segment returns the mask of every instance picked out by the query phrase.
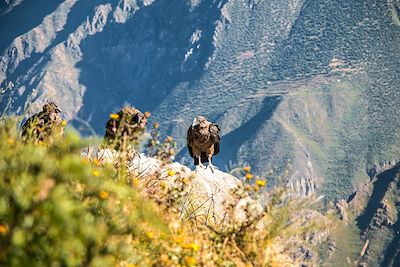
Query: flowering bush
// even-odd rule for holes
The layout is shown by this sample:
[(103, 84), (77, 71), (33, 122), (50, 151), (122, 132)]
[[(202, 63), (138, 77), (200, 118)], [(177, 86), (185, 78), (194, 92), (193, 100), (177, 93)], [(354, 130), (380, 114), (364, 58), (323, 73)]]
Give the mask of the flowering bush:
[(167, 136), (162, 143), (160, 140), (160, 133), (158, 129), (159, 128), (159, 124), (158, 123), (154, 123), (150, 134), (150, 138), (147, 145), (147, 152), (148, 156), (157, 158), (164, 162), (165, 163), (169, 163), (173, 161), (175, 159), (176, 149), (177, 144), (171, 136)]
[(147, 242), (137, 242), (141, 240), (148, 241), (147, 232), (150, 226), (154, 226), (158, 229), (166, 229), (156, 215), (152, 204), (142, 199), (136, 190), (122, 181), (117, 181), (114, 169), (99, 166), (80, 157), (79, 151), (83, 144), (75, 133), (68, 133), (62, 141), (44, 145), (23, 144), (15, 129), (15, 124), (12, 120), (1, 121), (0, 133), (0, 204), (0, 265), (13, 266), (49, 266), (54, 264), (68, 266), (105, 266), (126, 265), (130, 263), (151, 263), (155, 247), (146, 247)]

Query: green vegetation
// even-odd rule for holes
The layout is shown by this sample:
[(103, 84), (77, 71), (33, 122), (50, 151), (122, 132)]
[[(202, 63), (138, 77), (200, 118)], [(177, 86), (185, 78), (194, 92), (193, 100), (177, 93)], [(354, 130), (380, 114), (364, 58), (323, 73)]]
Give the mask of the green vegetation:
[[(288, 190), (282, 186), (278, 186), (267, 193), (260, 189), (266, 185), (265, 180), (253, 177), (248, 166), (241, 171), (244, 180), (255, 180), (254, 185), (248, 183), (239, 194), (263, 192), (262, 198), (265, 202), (264, 213), (239, 227), (232, 225), (221, 231), (200, 222), (193, 216), (179, 217), (179, 191), (185, 189), (189, 177), (182, 177), (175, 173), (167, 174), (176, 179), (176, 186), (170, 189), (160, 184), (160, 188), (150, 194), (146, 194), (145, 186), (140, 180), (113, 166), (102, 165), (99, 161), (81, 157), (81, 150), (87, 143), (72, 130), (67, 131), (63, 137), (57, 135), (48, 143), (23, 142), (16, 129), (16, 120), (8, 118), (0, 120), (0, 207), (0, 265), (11, 266), (218, 266), (287, 266), (302, 262), (316, 262), (316, 256), (310, 259), (298, 254), (299, 248), (309, 252), (315, 248), (307, 242), (319, 233), (325, 233), (329, 223), (328, 219), (313, 209), (308, 201), (289, 197)], [(153, 153), (168, 162), (175, 144), (170, 137), (159, 147), (160, 151)], [(167, 150), (166, 155), (161, 149)]]
[[(95, 163), (82, 160), (79, 155), (79, 151), (83, 144), (76, 133), (69, 132), (63, 140), (55, 141), (49, 145), (24, 144), (15, 130), (14, 120), (2, 121), (0, 129), (0, 148), (2, 152), (0, 158), (0, 222), (1, 226), (0, 247), (0, 263), (10, 266), (49, 266), (53, 264), (67, 266), (99, 266), (114, 265), (123, 259), (133, 262), (146, 262), (146, 257), (158, 248), (148, 246), (145, 228), (146, 223), (163, 230), (162, 223), (156, 216), (152, 205), (141, 198), (137, 191), (120, 179), (111, 168), (99, 166)], [(145, 242), (137, 243), (140, 239)]]

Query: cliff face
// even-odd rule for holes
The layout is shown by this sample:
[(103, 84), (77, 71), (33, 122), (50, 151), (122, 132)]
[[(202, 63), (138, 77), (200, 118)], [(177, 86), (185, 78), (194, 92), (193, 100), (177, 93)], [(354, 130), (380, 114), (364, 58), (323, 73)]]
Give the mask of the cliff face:
[(400, 37), (398, 1), (356, 1), (256, 0), (252, 1), (230, 0), (211, 1), (201, 0), (175, 1), (143, 0), (94, 0), (38, 1), (17, 0), (0, 2), (0, 84), (5, 90), (0, 101), (0, 110), (22, 114), (26, 102), (33, 103), (28, 110), (32, 113), (47, 99), (59, 102), (68, 118), (83, 132), (103, 134), (103, 126), (109, 114), (127, 102), (152, 113), (152, 118), (160, 123), (164, 132), (177, 138), (182, 152), (178, 155), (183, 161), (187, 154), (184, 147), (186, 130), (195, 115), (202, 114), (219, 124), (223, 130), (221, 153), (214, 159), (219, 168), (240, 163), (250, 163), (256, 172), (262, 174), (273, 168), (284, 170), (288, 158), (292, 160), (291, 180), (294, 188), (303, 195), (311, 194), (316, 189), (331, 198), (339, 198), (349, 195), (360, 181), (367, 178), (367, 170), (382, 160), (398, 160), (400, 153), (400, 118), (397, 68), (400, 62), (398, 47)]
[[(344, 248), (342, 259), (346, 256), (358, 266), (398, 266), (400, 263), (400, 242), (398, 235), (400, 228), (399, 214), (400, 200), (399, 194), (400, 185), (399, 180), (400, 168), (400, 164), (387, 164), (379, 168), (371, 177), (371, 180), (362, 185), (345, 200), (341, 200), (336, 203), (335, 208), (341, 219), (346, 225), (346, 237), (338, 241), (337, 247)], [(343, 260), (341, 264), (339, 259), (335, 259), (337, 265), (345, 264)], [(341, 235), (336, 233), (335, 236), (338, 237)], [(343, 253), (339, 250), (337, 255)]]

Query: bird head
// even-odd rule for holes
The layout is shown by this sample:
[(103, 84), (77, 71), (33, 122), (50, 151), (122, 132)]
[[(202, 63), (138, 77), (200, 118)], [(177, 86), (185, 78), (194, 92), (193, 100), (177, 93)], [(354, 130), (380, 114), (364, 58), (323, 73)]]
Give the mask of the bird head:
[(141, 129), (144, 129), (145, 128), (147, 123), (147, 119), (146, 117), (143, 113), (139, 112), (138, 112), (134, 118), (134, 121), (138, 124)]
[(61, 109), (59, 107), (56, 103), (52, 102), (48, 102), (43, 106), (43, 110), (49, 117), (52, 123), (54, 123), (57, 125), (61, 123), (62, 121)]
[(147, 119), (145, 115), (137, 109), (130, 106), (126, 106), (121, 110), (122, 114), (122, 116), (127, 116), (125, 117), (129, 118), (129, 124), (139, 126), (139, 128), (143, 129), (145, 128), (147, 123)]
[(201, 116), (197, 116), (193, 121), (192, 126), (192, 128), (198, 128), (203, 129), (207, 127), (208, 122), (205, 117)]
[(57, 104), (53, 102), (47, 102), (43, 107), (43, 111), (47, 112), (48, 113), (56, 113), (61, 114), (61, 110)]

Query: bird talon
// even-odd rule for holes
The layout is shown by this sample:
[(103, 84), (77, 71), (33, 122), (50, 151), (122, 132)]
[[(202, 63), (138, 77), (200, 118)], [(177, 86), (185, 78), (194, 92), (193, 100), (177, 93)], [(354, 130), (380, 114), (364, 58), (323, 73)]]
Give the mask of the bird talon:
[(207, 167), (209, 167), (211, 169), (212, 173), (215, 173), (215, 166), (210, 163)]
[(206, 169), (203, 167), (206, 167), (202, 164), (200, 164), (196, 166), (196, 169), (201, 168), (202, 169)]

